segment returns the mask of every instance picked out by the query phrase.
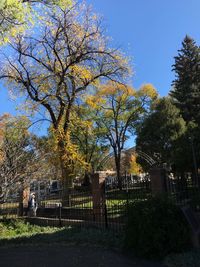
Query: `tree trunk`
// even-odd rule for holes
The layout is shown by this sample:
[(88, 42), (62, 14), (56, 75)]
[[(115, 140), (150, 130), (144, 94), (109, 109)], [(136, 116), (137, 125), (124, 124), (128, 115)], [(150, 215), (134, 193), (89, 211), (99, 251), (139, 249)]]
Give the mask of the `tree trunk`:
[(88, 171), (85, 171), (84, 179), (83, 182), (83, 186), (89, 186), (90, 184), (90, 175)]
[(121, 190), (122, 190), (122, 186), (121, 171), (121, 166), (120, 162), (121, 164), (121, 159), (120, 155), (116, 155), (115, 158), (116, 169), (117, 175), (118, 188)]
[(61, 162), (62, 180), (62, 205), (65, 206), (71, 206), (71, 193), (73, 186), (73, 174), (72, 170), (68, 165), (67, 167), (67, 163), (63, 162), (62, 157), (60, 157)]

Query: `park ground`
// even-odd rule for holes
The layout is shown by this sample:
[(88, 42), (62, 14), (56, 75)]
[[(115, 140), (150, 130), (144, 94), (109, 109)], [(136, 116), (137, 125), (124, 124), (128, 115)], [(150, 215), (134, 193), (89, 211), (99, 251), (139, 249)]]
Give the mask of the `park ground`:
[(89, 228), (67, 227), (58, 228), (54, 227), (42, 227), (29, 224), (22, 220), (8, 220), (0, 222), (0, 266), (3, 267), (59, 267), (59, 266), (66, 267), (80, 267), (129, 267), (133, 266), (138, 267), (162, 267), (159, 263), (145, 261), (136, 259), (132, 256), (127, 254), (122, 248), (123, 238), (122, 233), (116, 233), (109, 231)]
[(136, 260), (118, 252), (98, 247), (91, 246), (87, 244), (78, 245), (72, 244), (58, 245), (60, 244), (54, 244), (50, 245), (34, 246), (27, 245), (29, 246), (18, 246), (6, 248), (0, 248), (1, 267), (36, 267), (34, 266), (41, 267), (83, 267), (129, 267), (133, 266), (138, 267), (161, 267), (161, 265), (156, 263), (151, 262), (151, 263), (139, 260)]

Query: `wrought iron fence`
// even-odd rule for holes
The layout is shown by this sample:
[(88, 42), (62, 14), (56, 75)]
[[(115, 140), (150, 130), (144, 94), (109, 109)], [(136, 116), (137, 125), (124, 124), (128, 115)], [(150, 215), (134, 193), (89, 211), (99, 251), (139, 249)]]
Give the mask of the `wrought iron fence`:
[[(144, 181), (131, 182), (131, 176), (124, 176), (126, 177), (122, 177), (122, 188), (121, 190), (111, 185), (110, 186), (106, 188), (105, 192), (106, 200), (106, 213), (107, 224), (117, 228), (119, 225), (123, 226), (126, 224), (128, 217), (128, 208), (130, 204), (139, 201), (143, 201), (148, 199), (151, 195), (150, 183), (148, 180)], [(114, 186), (116, 183), (116, 181), (114, 181)]]
[(200, 210), (200, 187), (197, 179), (190, 173), (185, 173), (183, 174), (177, 174), (175, 175), (171, 174), (167, 176), (167, 191), (168, 195), (176, 204), (181, 206), (186, 205), (186, 204), (191, 206), (194, 210)]
[[(68, 224), (91, 225), (103, 228), (109, 228), (119, 230), (123, 229), (128, 217), (128, 208), (131, 203), (148, 200), (152, 196), (150, 179), (148, 177), (143, 181), (134, 180), (129, 176), (126, 175), (122, 177), (122, 189), (117, 188), (117, 181), (114, 179), (105, 184), (101, 203), (94, 205), (94, 192), (92, 195), (92, 189), (89, 187), (79, 187), (70, 191), (67, 201), (63, 203), (62, 196), (62, 192), (60, 191), (54, 194), (46, 196), (38, 202), (37, 216), (31, 220), (37, 220), (41, 223), (60, 226)], [(197, 179), (194, 179), (191, 174), (187, 173), (183, 175), (168, 175), (166, 180), (168, 197), (172, 199), (177, 205), (183, 205), (188, 204), (196, 210), (200, 210), (200, 188), (197, 182)], [(0, 219), (7, 218), (16, 218), (20, 216), (28, 217), (28, 212), (26, 204), (22, 207), (17, 201), (12, 201), (14, 202), (0, 204)]]
[[(142, 201), (148, 198), (151, 194), (150, 185), (150, 181), (145, 181), (134, 183), (126, 182), (124, 177), (123, 180), (123, 187), (121, 190), (116, 187), (115, 181), (107, 187), (105, 184), (102, 200), (99, 204), (94, 206), (92, 191), (90, 187), (87, 188), (81, 187), (75, 190), (71, 190), (68, 196), (68, 201), (63, 204), (62, 197), (62, 192), (49, 196), (47, 196), (39, 202), (36, 217), (30, 219), (33, 221), (50, 225), (63, 226), (69, 224), (89, 225), (104, 228), (119, 230), (123, 229), (127, 219), (128, 205), (135, 201)], [(0, 215), (2, 218), (9, 217), (15, 218), (21, 215), (27, 218), (28, 214), (27, 206), (23, 205), (23, 212), (20, 214), (20, 207), (18, 203), (5, 203), (0, 205)]]
[(11, 203), (13, 202), (9, 203), (1, 203), (0, 206), (0, 219), (9, 218), (17, 218), (19, 215), (19, 204), (20, 203), (16, 202)]

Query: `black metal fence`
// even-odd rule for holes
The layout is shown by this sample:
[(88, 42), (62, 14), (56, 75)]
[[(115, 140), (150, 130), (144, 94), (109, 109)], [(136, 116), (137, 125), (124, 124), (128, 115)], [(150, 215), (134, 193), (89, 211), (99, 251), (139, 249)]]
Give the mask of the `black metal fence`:
[[(123, 179), (123, 187), (121, 190), (116, 187), (116, 183), (114, 182), (108, 186), (105, 186), (104, 197), (102, 203), (95, 207), (93, 205), (93, 197), (91, 188), (80, 187), (79, 189), (73, 190), (69, 193), (67, 204), (62, 204), (61, 191), (57, 194), (47, 196), (38, 203), (37, 216), (30, 219), (40, 224), (60, 226), (76, 224), (83, 225), (89, 225), (104, 228), (119, 230), (123, 229), (127, 219), (128, 207), (130, 203), (147, 199), (151, 193), (149, 180), (135, 183), (127, 182)], [(5, 203), (0, 205), (0, 218), (17, 218), (20, 214), (20, 204), (16, 203)], [(22, 216), (27, 217), (28, 213), (27, 206), (24, 206)]]
[(4, 203), (0, 204), (0, 219), (9, 218), (17, 218), (19, 215), (19, 203), (17, 202), (10, 202), (8, 203)]
[(126, 224), (128, 215), (128, 209), (130, 204), (139, 201), (143, 201), (148, 199), (151, 195), (150, 181), (131, 182), (129, 178), (131, 177), (125, 177), (122, 181), (122, 190), (115, 188), (112, 189), (111, 187), (106, 189), (105, 191), (106, 201), (106, 214), (107, 224), (117, 228), (119, 225), (123, 226)]
[(182, 206), (186, 205), (190, 205), (194, 210), (200, 210), (200, 187), (199, 182), (198, 182), (200, 177), (196, 177), (191, 174), (193, 173), (185, 173), (181, 174), (168, 174), (167, 179), (167, 192), (169, 197), (178, 205)]
[[(94, 201), (91, 187), (81, 187), (71, 190), (68, 196), (66, 203), (62, 203), (62, 191), (44, 197), (43, 199), (38, 202), (37, 216), (31, 219), (40, 224), (60, 226), (76, 224), (81, 225), (91, 225), (103, 228), (107, 228), (119, 230), (123, 229), (127, 221), (128, 213), (128, 208), (130, 204), (139, 201), (144, 201), (151, 197), (152, 193), (150, 180), (148, 176), (143, 181), (134, 180), (129, 176), (124, 176), (122, 179), (122, 188), (121, 190), (117, 188), (117, 181), (113, 179), (105, 184), (102, 200), (100, 204), (94, 207)], [(176, 175), (171, 174), (167, 176), (166, 183), (168, 197), (172, 199), (177, 205), (183, 205), (188, 204), (196, 210), (200, 210), (200, 189), (198, 179), (194, 179), (191, 174), (187, 173), (188, 174)], [(12, 202), (0, 204), (0, 219), (7, 218), (16, 218), (20, 216), (28, 217), (27, 205), (23, 207), (23, 212), (21, 212), (21, 207), (19, 203), (15, 201)]]
[(37, 214), (38, 217), (53, 218), (61, 220), (77, 221), (91, 221), (93, 220), (92, 195), (90, 188), (80, 188), (80, 190), (71, 190), (71, 191), (68, 196), (67, 203), (63, 204), (62, 201), (62, 196), (61, 198), (62, 193), (59, 195), (50, 196), (40, 202), (38, 207)]

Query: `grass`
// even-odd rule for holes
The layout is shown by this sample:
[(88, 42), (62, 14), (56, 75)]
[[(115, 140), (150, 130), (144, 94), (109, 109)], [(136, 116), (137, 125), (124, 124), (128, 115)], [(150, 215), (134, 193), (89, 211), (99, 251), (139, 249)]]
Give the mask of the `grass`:
[(44, 227), (35, 226), (25, 222), (25, 221), (18, 219), (19, 220), (13, 219), (7, 219), (0, 222), (0, 241), (4, 239), (10, 239), (25, 236), (31, 236), (35, 234), (42, 233), (52, 233), (59, 229), (56, 228)]
[[(106, 199), (106, 204), (108, 209), (110, 208), (123, 206), (126, 205), (127, 201), (128, 200), (114, 199), (108, 199), (107, 201)], [(92, 208), (93, 206), (93, 202), (91, 201), (87, 201), (89, 202), (85, 202), (81, 204), (76, 204), (71, 207), (80, 208)]]
[(61, 244), (87, 244), (101, 246), (107, 248), (115, 248), (120, 249), (123, 243), (123, 233), (119, 234), (108, 231), (102, 231), (98, 229), (94, 228), (84, 229), (86, 228), (68, 227), (64, 227), (60, 228), (54, 227), (42, 227), (29, 224), (22, 220), (17, 220), (8, 220), (0, 222), (0, 246), (2, 246), (32, 244), (38, 245), (39, 244), (53, 244), (57, 243)]

